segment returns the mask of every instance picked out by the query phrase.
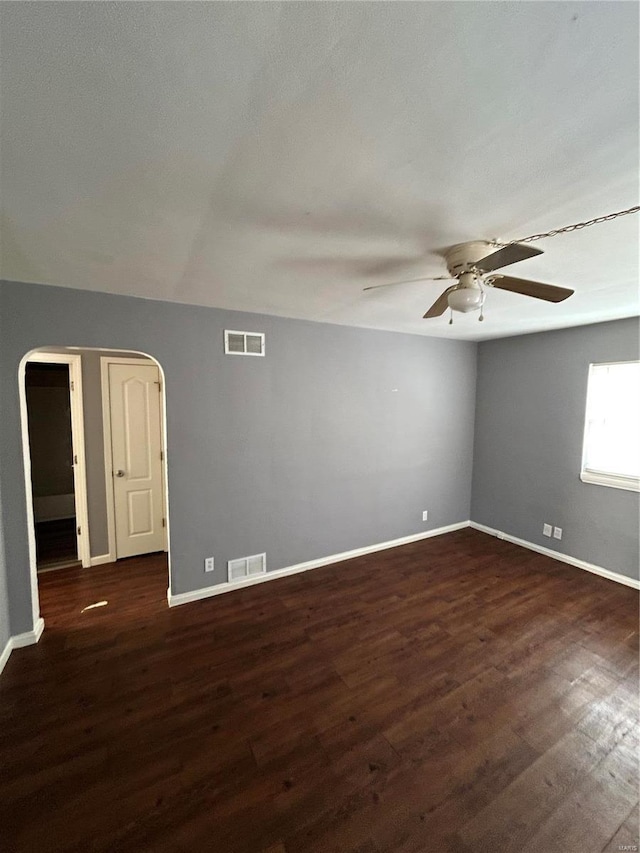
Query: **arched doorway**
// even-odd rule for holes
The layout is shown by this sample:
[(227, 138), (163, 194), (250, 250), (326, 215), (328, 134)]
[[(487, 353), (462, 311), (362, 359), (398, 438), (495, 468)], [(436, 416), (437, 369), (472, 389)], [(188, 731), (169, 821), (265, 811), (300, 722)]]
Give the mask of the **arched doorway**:
[[(139, 351), (65, 346), (43, 346), (29, 352), (22, 359), (19, 370), (19, 385), (28, 527), (30, 574), (34, 626), (39, 633), (43, 627), (40, 609), (39, 579), (44, 571), (75, 566), (78, 578), (86, 580), (93, 567), (112, 565), (115, 571), (121, 568), (123, 558), (154, 552), (165, 552), (166, 558), (157, 564), (165, 566), (170, 578), (170, 536), (167, 469), (166, 390), (162, 365), (152, 356)], [(68, 398), (71, 454), (68, 463), (73, 471), (73, 494), (52, 495), (44, 494), (42, 479), (35, 483), (33, 466), (46, 447), (34, 447), (32, 418), (36, 410), (28, 400), (27, 377), (35, 364), (50, 370), (56, 365), (68, 371)], [(38, 542), (38, 527), (47, 526), (47, 518), (60, 526), (64, 520), (53, 521), (63, 505), (72, 516), (77, 545), (74, 562), (51, 566), (43, 565), (42, 544)], [(120, 409), (127, 422), (117, 426), (113, 413), (118, 410), (117, 400), (112, 406), (118, 381), (126, 398)], [(141, 476), (140, 459), (153, 457), (153, 475), (146, 480)], [(47, 425), (44, 410), (37, 415), (46, 421), (40, 426), (38, 442), (52, 429), (53, 420)], [(130, 523), (128, 549), (124, 544), (127, 535), (118, 535), (118, 527)], [(117, 451), (125, 454), (128, 467), (123, 466), (124, 457), (116, 459)], [(123, 441), (122, 429), (130, 430)]]

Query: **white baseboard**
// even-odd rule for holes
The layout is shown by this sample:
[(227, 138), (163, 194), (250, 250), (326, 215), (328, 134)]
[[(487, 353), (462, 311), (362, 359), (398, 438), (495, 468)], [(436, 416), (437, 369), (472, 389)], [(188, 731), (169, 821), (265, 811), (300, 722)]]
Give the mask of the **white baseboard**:
[(383, 550), (396, 547), (469, 527), (469, 521), (464, 521), (431, 530), (368, 546), (293, 565), (258, 576), (240, 581), (226, 582), (184, 593), (172, 594), (170, 588), (167, 592), (168, 604), (172, 607), (229, 592), (238, 589), (306, 571)]
[(100, 555), (90, 558), (90, 566), (92, 567), (101, 565), (113, 562), (115, 562), (115, 557), (110, 553)]
[(474, 529), (533, 551), (608, 579), (640, 591), (640, 581), (627, 576), (551, 549), (538, 545), (484, 525), (471, 521), (470, 526)]
[(24, 647), (30, 645), (36, 644), (40, 639), (44, 629), (44, 620), (41, 616), (36, 623), (33, 630), (12, 636), (10, 641), (13, 649)]
[(0, 675), (9, 659), (11, 653), (14, 649), (36, 644), (41, 637), (43, 632), (45, 623), (41, 616), (37, 621), (33, 630), (9, 637), (4, 649), (0, 655)]
[(9, 638), (0, 656), (0, 675), (9, 659), (12, 649), (11, 637)]

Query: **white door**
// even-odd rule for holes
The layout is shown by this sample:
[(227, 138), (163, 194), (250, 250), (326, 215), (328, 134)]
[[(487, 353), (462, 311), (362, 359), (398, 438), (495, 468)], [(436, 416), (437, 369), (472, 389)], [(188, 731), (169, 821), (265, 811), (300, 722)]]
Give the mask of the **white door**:
[(110, 363), (108, 367), (112, 449), (114, 507), (116, 542), (116, 557), (121, 558), (163, 550), (164, 546), (160, 378), (157, 365), (142, 361), (138, 364)]

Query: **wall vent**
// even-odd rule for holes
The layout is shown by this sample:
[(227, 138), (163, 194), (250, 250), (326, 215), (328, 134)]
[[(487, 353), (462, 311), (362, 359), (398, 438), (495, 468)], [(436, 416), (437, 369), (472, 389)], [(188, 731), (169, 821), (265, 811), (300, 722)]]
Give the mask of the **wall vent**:
[(224, 336), (225, 344), (225, 354), (232, 354), (254, 356), (265, 356), (265, 333), (225, 330)]
[(260, 554), (228, 561), (228, 582), (246, 579), (266, 573), (266, 553)]

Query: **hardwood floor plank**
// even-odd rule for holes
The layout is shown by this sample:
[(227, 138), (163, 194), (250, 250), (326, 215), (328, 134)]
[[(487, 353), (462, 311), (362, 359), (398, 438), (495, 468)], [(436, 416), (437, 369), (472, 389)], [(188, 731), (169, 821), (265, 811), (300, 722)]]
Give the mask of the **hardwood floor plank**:
[(520, 850), (537, 831), (541, 825), (578, 786), (583, 775), (590, 772), (607, 754), (583, 732), (571, 731), (521, 774), (484, 809), (461, 828), (460, 836), (468, 846), (510, 853)]
[[(618, 744), (581, 782), (522, 849), (524, 853), (538, 853), (541, 849), (553, 853), (580, 853), (586, 849), (602, 849), (628, 814), (637, 799), (639, 786), (637, 740), (633, 747)], [(615, 788), (615, 798), (611, 797), (611, 790)]]
[(3, 853), (49, 850), (77, 853), (216, 850), (225, 853), (455, 853), (576, 850), (598, 853), (637, 838), (638, 595), (629, 589), (472, 530), (464, 530), (172, 609), (166, 606), (167, 566), (162, 553), (85, 570), (73, 568), (42, 574), (38, 581), (46, 630), (39, 645), (14, 651), (0, 680), (0, 821)]
[(602, 853), (619, 853), (622, 851), (637, 851), (640, 847), (640, 803), (636, 802), (626, 819), (619, 828), (608, 844), (603, 849)]
[[(567, 690), (551, 697), (549, 702), (538, 708), (528, 708), (514, 723), (513, 729), (529, 744), (541, 753), (549, 749), (559, 740), (581, 722), (590, 711), (593, 705), (607, 688), (601, 686), (597, 689), (589, 679), (593, 670), (589, 671), (569, 685)], [(609, 682), (611, 692), (614, 688), (615, 681), (612, 677)], [(605, 679), (601, 679), (600, 684), (606, 683)]]

